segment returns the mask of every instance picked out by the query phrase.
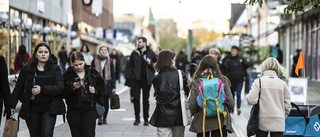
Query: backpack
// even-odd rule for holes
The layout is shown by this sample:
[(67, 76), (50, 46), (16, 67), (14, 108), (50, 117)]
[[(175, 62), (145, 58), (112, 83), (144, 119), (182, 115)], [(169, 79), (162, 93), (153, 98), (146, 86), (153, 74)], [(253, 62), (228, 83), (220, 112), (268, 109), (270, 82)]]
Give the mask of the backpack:
[(25, 65), (26, 61), (25, 54), (19, 54), (18, 60), (17, 64), (19, 68), (21, 68)]
[(212, 117), (217, 116), (218, 118), (219, 126), (221, 135), (222, 137), (222, 131), (220, 119), (220, 114), (224, 114), (223, 115), (225, 118), (227, 114), (224, 110), (224, 105), (222, 105), (226, 103), (226, 96), (224, 90), (224, 85), (222, 81), (219, 78), (215, 77), (210, 73), (207, 78), (200, 78), (201, 80), (199, 88), (197, 94), (197, 103), (200, 108), (202, 108), (203, 118), (203, 133), (205, 133), (205, 118), (208, 117)]
[(271, 54), (270, 56), (276, 58), (276, 60), (279, 56), (278, 49), (278, 47), (276, 46), (272, 49)]

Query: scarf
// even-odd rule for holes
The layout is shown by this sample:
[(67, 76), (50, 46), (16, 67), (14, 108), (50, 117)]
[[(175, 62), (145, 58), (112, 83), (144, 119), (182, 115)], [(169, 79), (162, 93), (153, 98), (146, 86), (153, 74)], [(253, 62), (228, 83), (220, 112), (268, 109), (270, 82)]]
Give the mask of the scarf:
[[(103, 71), (102, 71), (104, 68), (104, 74), (105, 74), (103, 78), (104, 78), (104, 81), (106, 85), (110, 85), (111, 83), (111, 75), (110, 62), (108, 57), (107, 56), (105, 57), (98, 55), (97, 56), (97, 57), (95, 61), (94, 60), (95, 65), (95, 69), (98, 71), (101, 76), (103, 76)], [(106, 60), (106, 62), (104, 66), (102, 68), (101, 64), (101, 61), (104, 61), (102, 60)]]

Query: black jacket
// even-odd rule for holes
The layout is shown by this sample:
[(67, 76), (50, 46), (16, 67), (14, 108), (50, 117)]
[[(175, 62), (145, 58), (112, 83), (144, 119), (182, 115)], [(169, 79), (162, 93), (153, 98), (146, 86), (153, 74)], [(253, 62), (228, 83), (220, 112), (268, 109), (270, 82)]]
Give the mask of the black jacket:
[[(155, 90), (156, 102), (156, 107), (150, 121), (150, 124), (156, 127), (166, 127), (181, 126), (183, 125), (181, 108), (180, 99), (180, 94), (179, 75), (177, 70), (175, 69), (165, 69), (160, 71), (158, 75), (154, 77), (153, 84)], [(187, 79), (186, 74), (182, 71), (184, 90), (186, 95), (190, 94), (189, 93), (189, 89), (187, 86)]]
[[(140, 80), (141, 70), (140, 65), (141, 67), (141, 62), (142, 58), (139, 50), (137, 49), (131, 53), (130, 60), (128, 68), (129, 70), (127, 75), (128, 75), (129, 79), (138, 80)], [(155, 71), (154, 70), (154, 63), (157, 62), (157, 57), (155, 53), (151, 50), (147, 48), (146, 53), (146, 58), (149, 58), (151, 62), (149, 65), (146, 65), (147, 75), (147, 79), (148, 83), (147, 84), (151, 85), (153, 80)]]
[[(43, 78), (40, 84), (37, 84), (41, 87), (41, 89), (40, 94), (36, 95), (35, 94), (35, 98), (33, 102), (36, 104), (43, 105), (48, 105), (50, 110), (52, 106), (53, 106), (61, 108), (65, 108), (64, 104), (52, 104), (53, 97), (54, 98), (55, 98), (59, 97), (62, 93), (64, 87), (63, 80), (64, 82), (61, 72), (60, 68), (57, 64), (57, 58), (53, 55), (51, 55), (51, 57), (47, 62), (48, 68), (44, 71), (44, 75), (42, 75)], [(30, 105), (32, 93), (33, 83), (33, 79), (35, 75), (37, 63), (36, 59), (32, 65), (33, 71), (28, 73), (27, 69), (27, 65), (25, 65), (22, 69), (20, 73), (15, 87), (12, 93), (12, 104), (13, 108), (16, 108), (16, 105), (19, 99), (22, 104), (19, 114), (21, 118), (26, 119), (30, 118)], [(59, 112), (49, 112), (52, 113), (61, 113)], [(45, 84), (41, 84), (42, 83), (47, 83)], [(41, 76), (36, 76), (39, 77)]]
[[(244, 58), (238, 55), (236, 56), (234, 56), (228, 57), (223, 65), (224, 65), (225, 69), (226, 72), (225, 72), (227, 76), (231, 82), (232, 83), (236, 83), (245, 81), (244, 80), (246, 67), (247, 68), (252, 64), (248, 62)], [(240, 59), (242, 59), (242, 63), (240, 63)]]
[[(4, 102), (5, 107), (11, 108), (11, 96), (8, 80), (8, 70), (6, 64), (6, 63), (3, 56), (0, 56), (0, 102), (1, 108), (0, 106), (1, 110), (2, 110), (3, 100)], [(0, 111), (0, 119), (1, 121), (2, 111)]]
[[(68, 109), (73, 108), (80, 108), (85, 107), (86, 103), (87, 103), (87, 106), (93, 107), (94, 104), (97, 103), (98, 99), (103, 93), (105, 89), (105, 86), (103, 78), (100, 75), (94, 68), (87, 65), (85, 67), (85, 86), (87, 90), (89, 89), (89, 85), (91, 85), (95, 87), (95, 94), (93, 94), (88, 91), (89, 102), (86, 102), (82, 101), (82, 99), (81, 88), (77, 89), (76, 90), (73, 86), (76, 77), (79, 77), (75, 71), (73, 66), (70, 66), (67, 70), (63, 75), (63, 76), (65, 80), (64, 84), (65, 88), (64, 88), (62, 97), (66, 99), (66, 102)], [(101, 104), (101, 102), (98, 103)]]

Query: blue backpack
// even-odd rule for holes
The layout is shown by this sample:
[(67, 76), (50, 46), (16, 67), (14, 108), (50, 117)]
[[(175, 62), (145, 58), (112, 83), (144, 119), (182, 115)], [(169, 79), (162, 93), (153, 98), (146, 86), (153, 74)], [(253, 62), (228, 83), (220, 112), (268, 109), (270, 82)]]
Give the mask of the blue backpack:
[(221, 125), (220, 118), (220, 114), (224, 114), (223, 115), (225, 118), (227, 114), (224, 110), (224, 105), (222, 105), (226, 103), (226, 96), (224, 90), (224, 85), (222, 81), (218, 78), (212, 76), (214, 75), (210, 74), (209, 74), (207, 78), (200, 78), (201, 80), (199, 88), (197, 94), (197, 103), (200, 108), (202, 108), (203, 116), (203, 131), (205, 134), (205, 117), (212, 117), (217, 116), (218, 118), (219, 126), (221, 135), (222, 137)]

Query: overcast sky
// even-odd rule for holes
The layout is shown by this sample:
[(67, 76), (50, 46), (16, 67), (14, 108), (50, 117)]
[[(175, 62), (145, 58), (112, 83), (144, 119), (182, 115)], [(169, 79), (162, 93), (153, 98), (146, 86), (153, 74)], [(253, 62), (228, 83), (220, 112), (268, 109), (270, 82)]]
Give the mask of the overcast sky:
[(244, 0), (180, 0), (181, 2), (180, 4), (178, 0), (114, 0), (114, 17), (121, 17), (125, 13), (132, 13), (137, 16), (142, 16), (147, 15), (150, 6), (151, 8), (155, 19), (166, 18), (173, 18), (177, 23), (179, 30), (187, 31), (187, 29), (192, 29), (192, 22), (200, 19), (204, 21), (204, 26), (209, 29), (217, 31), (222, 31), (225, 29), (227, 20), (230, 19), (231, 13), (230, 7), (231, 3), (236, 3), (241, 2), (242, 4)]

